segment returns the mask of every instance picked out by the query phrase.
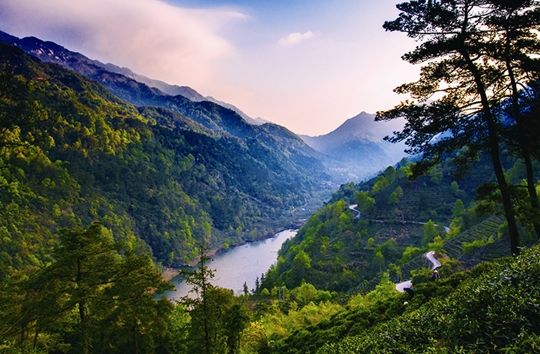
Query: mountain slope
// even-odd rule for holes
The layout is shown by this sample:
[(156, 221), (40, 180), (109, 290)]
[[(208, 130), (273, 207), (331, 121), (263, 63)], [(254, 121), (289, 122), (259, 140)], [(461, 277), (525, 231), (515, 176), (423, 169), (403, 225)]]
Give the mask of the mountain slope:
[[(181, 95), (172, 96), (165, 94), (160, 90), (138, 81), (129, 76), (158, 82), (133, 73), (129, 69), (121, 68), (111, 64), (103, 64), (98, 61), (92, 60), (79, 53), (73, 52), (53, 42), (46, 42), (34, 37), (27, 37), (22, 39), (0, 32), (0, 40), (20, 48), (43, 61), (57, 64), (81, 74), (106, 86), (117, 96), (139, 107), (150, 106), (165, 108), (189, 118), (210, 130), (220, 134), (229, 134), (242, 139), (260, 139), (275, 144), (279, 140), (275, 137), (261, 137), (286, 128), (276, 126), (271, 130), (251, 125), (246, 122), (246, 115), (242, 116), (237, 113), (232, 105), (223, 106), (209, 101), (198, 101), (202, 96), (196, 96), (197, 103)], [(322, 157), (304, 143), (295, 135), (288, 134), (288, 139), (293, 139), (295, 143), (280, 144), (281, 147), (288, 146), (288, 154), (298, 161), (303, 161), (303, 172), (311, 175), (313, 171), (317, 171), (317, 178), (328, 179), (324, 168), (320, 162)], [(271, 150), (279, 150), (281, 149), (276, 144), (266, 146)], [(173, 91), (174, 87), (169, 85), (167, 89)]]
[(316, 150), (327, 155), (342, 164), (336, 165), (333, 168), (341, 169), (355, 177), (356, 179), (370, 176), (389, 165), (394, 164), (405, 156), (402, 146), (388, 143), (382, 140), (384, 137), (392, 134), (396, 127), (386, 122), (378, 122), (374, 121), (375, 116), (366, 112), (362, 112), (354, 117), (349, 119), (333, 131), (327, 134), (313, 137), (311, 136), (301, 136), (306, 143)]
[(4, 32), (0, 31), (0, 41), (8, 44), (17, 46), (22, 49), (27, 53), (37, 57), (44, 62), (55, 63), (80, 73), (88, 77), (92, 77), (96, 75), (96, 71), (103, 70), (112, 73), (116, 73), (148, 86), (159, 90), (160, 94), (172, 96), (182, 96), (194, 102), (198, 102), (207, 101), (212, 102), (234, 111), (246, 121), (251, 124), (259, 125), (266, 122), (258, 118), (251, 118), (233, 105), (218, 100), (212, 97), (205, 97), (195, 90), (187, 86), (171, 85), (159, 80), (152, 79), (134, 72), (128, 68), (122, 67), (109, 63), (105, 64), (99, 61), (90, 59), (82, 54), (71, 51), (53, 42), (47, 41), (43, 41), (34, 37), (27, 37), (20, 39)]
[[(488, 214), (477, 213), (474, 203), (474, 197), (479, 186), (493, 182), (488, 158), (484, 155), (467, 174), (455, 175), (454, 167), (450, 160), (446, 160), (432, 168), (427, 175), (410, 181), (411, 163), (402, 162), (397, 168), (389, 167), (375, 178), (356, 185), (351, 183), (343, 185), (327, 205), (314, 213), (293, 239), (285, 243), (279, 253), (278, 264), (267, 273), (265, 286), (270, 290), (279, 283), (291, 289), (306, 281), (320, 289), (340, 291), (368, 290), (378, 283), (382, 271), (388, 268), (392, 270), (391, 277), (396, 280), (410, 272), (410, 261), (417, 256), (433, 248), (443, 253), (448, 253), (447, 249), (455, 249), (451, 254), (464, 264), (471, 265), (492, 255), (508, 255), (507, 239), (502, 232), (497, 232), (501, 223), (488, 228), (478, 227), (486, 217), (498, 212), (492, 209)], [(522, 177), (520, 162), (506, 157), (504, 165), (513, 166), (508, 174), (512, 182), (518, 184)], [(530, 235), (522, 237), (524, 244), (530, 243), (532, 239)], [(348, 207), (357, 204), (359, 215)]]
[[(447, 270), (443, 277), (435, 281), (428, 277), (417, 277), (414, 294), (399, 293), (381, 283), (377, 289), (366, 295), (356, 295), (345, 310), (324, 319), (316, 325), (303, 327), (281, 340), (273, 338), (271, 353), (286, 353), (290, 354), (309, 353), (457, 353), (500, 352), (527, 353), (537, 352), (540, 339), (537, 323), (540, 312), (535, 304), (539, 298), (539, 277), (531, 276), (540, 270), (540, 248), (535, 246), (516, 258), (503, 258), (493, 262), (485, 262), (469, 270), (452, 273)], [(310, 314), (316, 311), (310, 308)]]
[[(157, 107), (135, 107), (115, 97), (104, 87), (56, 65), (44, 64), (14, 47), (1, 44), (0, 49), (0, 115), (2, 126), (0, 133), (0, 190), (0, 230), (2, 234), (0, 264), (2, 272), (41, 262), (56, 239), (54, 235), (59, 228), (86, 224), (95, 219), (100, 220), (113, 230), (119, 239), (135, 247), (150, 247), (156, 259), (166, 264), (180, 265), (194, 256), (197, 244), (205, 240), (214, 248), (263, 237), (291, 221), (291, 210), (304, 205), (312, 192), (319, 189), (320, 183), (307, 166), (318, 161), (313, 158), (298, 154), (299, 149), (307, 148), (295, 135), (289, 135), (280, 127), (276, 127), (281, 136), (267, 127), (250, 127), (230, 110), (205, 102), (215, 110), (225, 110), (232, 122), (244, 129), (244, 138), (212, 130), (177, 112)], [(291, 141), (300, 144), (296, 150)], [(278, 146), (289, 146), (287, 151)]]

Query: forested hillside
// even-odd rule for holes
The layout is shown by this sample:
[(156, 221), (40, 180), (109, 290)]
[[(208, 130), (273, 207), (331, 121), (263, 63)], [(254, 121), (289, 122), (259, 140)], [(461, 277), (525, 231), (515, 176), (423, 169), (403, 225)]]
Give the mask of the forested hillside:
[[(409, 262), (428, 250), (435, 249), (442, 250), (444, 244), (451, 241), (461, 248), (465, 245), (469, 254), (476, 248), (496, 243), (502, 254), (507, 254), (503, 228), (487, 229), (475, 235), (476, 245), (467, 245), (471, 240), (466, 238), (460, 239), (460, 235), (497, 211), (489, 201), (476, 201), (474, 197), (478, 186), (492, 182), (489, 171), (490, 167), (486, 158), (481, 158), (470, 172), (460, 175), (450, 160), (431, 169), (427, 175), (411, 180), (411, 167), (415, 165), (405, 160), (395, 168), (390, 166), (380, 175), (364, 183), (343, 185), (326, 206), (314, 214), (301, 229), (296, 237), (285, 244), (280, 252), (277, 265), (270, 270), (263, 285), (269, 288), (282, 284), (290, 288), (298, 286), (303, 282), (308, 282), (321, 289), (345, 291), (373, 288), (384, 270), (390, 269), (392, 277), (397, 280), (403, 276), (403, 271), (409, 272)], [(507, 160), (509, 175), (514, 183), (518, 183), (523, 172), (523, 165), (518, 161)], [(531, 242), (534, 238), (531, 233), (524, 242)]]
[[(361, 353), (384, 352), (392, 353), (461, 352), (465, 353), (498, 352), (532, 353), (537, 351), (539, 342), (537, 319), (540, 314), (535, 304), (538, 297), (540, 261), (539, 248), (535, 246), (515, 259), (505, 258), (483, 263), (469, 270), (449, 273), (435, 282), (422, 271), (414, 277), (414, 293), (400, 293), (395, 290), (395, 285), (386, 278), (381, 281), (374, 290), (364, 295), (355, 295), (344, 305), (339, 305), (336, 300), (329, 301), (330, 297), (323, 298), (315, 292), (303, 291), (304, 298), (311, 299), (309, 305), (305, 305), (293, 296), (282, 297), (257, 321), (246, 330), (244, 340), (246, 352), (258, 352), (253, 348), (264, 348), (273, 353)], [(297, 303), (287, 310), (286, 303)], [(300, 293), (297, 288), (292, 294)]]
[[(86, 224), (93, 220), (100, 220), (115, 231), (116, 237), (150, 247), (156, 259), (166, 264), (181, 264), (193, 258), (196, 251), (195, 243), (205, 239), (215, 248), (265, 236), (269, 232), (291, 221), (290, 209), (306, 204), (307, 197), (320, 182), (307, 172), (306, 164), (318, 164), (312, 157), (286, 152), (295, 146), (284, 141), (296, 140), (294, 136), (265, 134), (269, 130), (282, 128), (265, 127), (244, 140), (228, 134), (220, 134), (179, 113), (160, 108), (143, 107), (137, 108), (119, 100), (102, 87), (55, 65), (42, 64), (13, 47), (1, 45), (1, 55), (2, 189), (2, 271), (43, 260), (55, 239), (53, 235), (59, 228)], [(251, 127), (239, 119), (238, 123), (247, 129)]]
[(395, 92), (408, 96), (392, 109), (377, 113), (377, 120), (406, 119), (405, 126), (387, 140), (394, 142), (404, 142), (415, 159), (386, 169), (381, 175), (365, 183), (344, 185), (327, 205), (312, 216), (294, 239), (283, 245), (277, 264), (265, 275), (258, 294), (273, 298), (272, 306), (247, 330), (246, 341), (249, 349), (265, 347), (276, 353), (419, 353), (536, 352), (540, 349), (538, 298), (538, 249), (539, 227), (538, 140), (532, 136), (538, 133), (538, 30), (539, 7), (537, 1), (410, 1), (397, 4), (398, 17), (383, 24), (384, 30), (404, 33), (418, 42), (417, 47), (401, 56), (406, 62), (421, 66), (418, 80), (397, 86)]

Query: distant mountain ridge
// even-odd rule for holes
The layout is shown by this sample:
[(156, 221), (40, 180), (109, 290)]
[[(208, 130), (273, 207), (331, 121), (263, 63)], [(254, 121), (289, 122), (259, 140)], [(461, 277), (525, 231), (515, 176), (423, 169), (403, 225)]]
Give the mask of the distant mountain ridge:
[(184, 121), (182, 125), (193, 127), (194, 123), (198, 125), (198, 129), (205, 129), (212, 134), (235, 136), (246, 143), (251, 139), (265, 141), (269, 148), (286, 154), (289, 159), (303, 164), (305, 171), (312, 169), (322, 176), (326, 174), (325, 179), (340, 183), (371, 177), (387, 165), (396, 163), (405, 154), (393, 145), (385, 142), (381, 139), (392, 132), (387, 123), (374, 121), (374, 115), (364, 112), (348, 120), (335, 130), (327, 134), (315, 137), (299, 136), (278, 125), (270, 124), (258, 118), (252, 119), (234, 106), (210, 97), (205, 97), (189, 87), (172, 85), (137, 74), (127, 68), (111, 64), (105, 64), (69, 50), (53, 42), (44, 41), (34, 37), (19, 38), (0, 31), (0, 41), (20, 48), (27, 53), (45, 62), (57, 64), (76, 72), (107, 87), (115, 95), (141, 108), (148, 107), (162, 108), (181, 115), (175, 118), (185, 117), (193, 123)]
[(325, 149), (335, 145), (344, 141), (359, 140), (365, 140), (375, 142), (381, 142), (385, 136), (392, 133), (392, 130), (383, 122), (375, 122), (375, 115), (366, 112), (362, 112), (357, 115), (347, 120), (334, 130), (326, 134), (317, 136), (310, 136), (302, 135), (302, 138), (320, 149)]
[(337, 165), (333, 167), (343, 170), (346, 173), (357, 178), (364, 178), (374, 174), (384, 168), (397, 162), (406, 155), (403, 151), (403, 146), (389, 143), (383, 140), (384, 137), (392, 134), (396, 127), (386, 122), (381, 122), (375, 121), (375, 115), (366, 112), (362, 112), (357, 115), (347, 120), (337, 128), (331, 132), (320, 136), (315, 136), (299, 135), (311, 147), (337, 161), (341, 162), (342, 166)]
[[(20, 39), (4, 32), (0, 31), (0, 41), (20, 48), (27, 53), (39, 59), (44, 62), (57, 64), (83, 75), (106, 86), (117, 96), (140, 107), (151, 106), (166, 108), (190, 118), (212, 131), (220, 133), (227, 133), (242, 138), (258, 134), (252, 127), (266, 123), (260, 119), (253, 119), (246, 115), (234, 106), (217, 100), (213, 98), (206, 98), (191, 88), (172, 85), (137, 74), (127, 68), (123, 68), (112, 64), (104, 64), (96, 60), (91, 59), (79, 53), (71, 51), (53, 42), (41, 40), (35, 37), (27, 37)], [(302, 154), (313, 156), (317, 154), (306, 145), (302, 147), (297, 144), (291, 144), (302, 149)]]
[(103, 63), (97, 60), (91, 59), (78, 52), (74, 52), (56, 43), (49, 41), (44, 41), (33, 36), (21, 38), (16, 37), (4, 32), (0, 31), (0, 42), (16, 46), (22, 49), (27, 53), (39, 58), (41, 61), (58, 64), (87, 76), (97, 69), (102, 69), (112, 73), (119, 74), (136, 81), (157, 89), (163, 94), (172, 96), (176, 96), (180, 95), (194, 102), (200, 102), (207, 101), (212, 102), (234, 111), (248, 123), (254, 125), (260, 125), (268, 122), (260, 118), (252, 118), (235, 106), (217, 99), (209, 96), (205, 97), (194, 89), (187, 86), (172, 85), (165, 82), (147, 77), (134, 72), (128, 68), (115, 65), (111, 63)]

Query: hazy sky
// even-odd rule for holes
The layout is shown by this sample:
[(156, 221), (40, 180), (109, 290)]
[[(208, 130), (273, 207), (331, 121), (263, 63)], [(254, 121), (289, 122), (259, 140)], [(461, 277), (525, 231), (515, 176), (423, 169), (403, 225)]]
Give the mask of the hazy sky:
[(250, 0), (0, 0), (0, 29), (18, 36), (32, 35), (58, 43), (93, 58), (127, 67), (139, 73), (175, 84), (191, 86), (200, 92), (234, 104), (253, 117), (258, 116), (285, 126), (298, 133), (321, 134), (332, 130), (344, 121), (362, 111), (372, 112), (390, 108), (403, 99), (391, 91), (396, 85), (416, 79), (417, 69), (401, 60), (400, 56), (414, 46), (414, 42), (401, 34), (385, 32), (382, 28), (383, 21), (394, 19), (397, 13), (394, 0)]

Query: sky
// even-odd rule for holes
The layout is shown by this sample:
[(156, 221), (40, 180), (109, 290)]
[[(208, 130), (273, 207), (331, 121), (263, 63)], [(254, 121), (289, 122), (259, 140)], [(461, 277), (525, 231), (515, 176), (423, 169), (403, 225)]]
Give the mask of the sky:
[(138, 73), (173, 84), (189, 86), (204, 94), (235, 105), (252, 117), (260, 117), (287, 127), (296, 133), (314, 135), (327, 133), (361, 111), (374, 112), (391, 108), (405, 98), (393, 93), (394, 88), (404, 82), (414, 81), (418, 73), (417, 68), (401, 60), (401, 56), (416, 44), (404, 34), (385, 32), (382, 26), (385, 20), (393, 20), (397, 15), (395, 0), (104, 0), (0, 0), (0, 29), (20, 37), (32, 35), (45, 40), (50, 40), (95, 59), (127, 67)]

